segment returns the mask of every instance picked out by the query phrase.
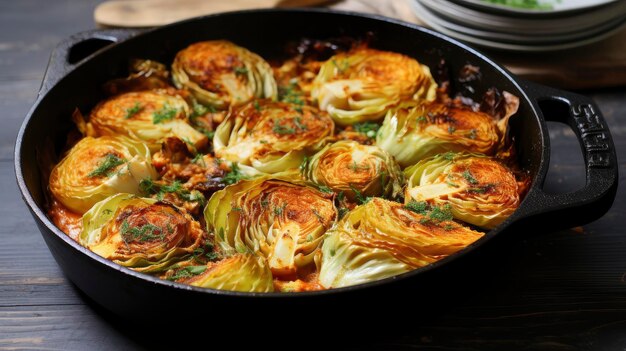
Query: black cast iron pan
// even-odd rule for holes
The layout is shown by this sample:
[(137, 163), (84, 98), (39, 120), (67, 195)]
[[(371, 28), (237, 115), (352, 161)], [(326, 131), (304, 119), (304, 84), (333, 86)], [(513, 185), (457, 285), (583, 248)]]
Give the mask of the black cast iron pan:
[[(599, 218), (610, 208), (616, 193), (618, 172), (615, 150), (609, 131), (598, 108), (590, 98), (522, 81), (483, 55), (467, 46), (445, 36), (417, 26), (382, 17), (322, 10), (277, 10), (273, 9), (226, 13), (189, 20), (142, 33), (129, 30), (99, 30), (77, 34), (59, 45), (53, 53), (37, 100), (25, 120), (17, 138), (15, 152), (15, 169), (19, 188), (52, 254), (65, 273), (86, 295), (113, 312), (128, 317), (145, 319), (167, 315), (182, 316), (218, 308), (248, 311), (266, 307), (287, 306), (291, 309), (301, 305), (324, 307), (360, 303), (365, 299), (372, 301), (386, 297), (428, 290), (442, 282), (457, 279), (449, 274), (495, 237), (514, 231), (566, 228), (583, 224)], [(177, 51), (196, 41), (215, 39), (228, 39), (267, 58), (275, 57), (283, 52), (285, 44), (305, 37), (321, 39), (343, 35), (361, 37), (368, 32), (373, 32), (372, 47), (405, 53), (434, 68), (445, 57), (452, 77), (467, 63), (480, 67), (482, 78), (471, 83), (473, 87), (464, 93), (478, 99), (490, 86), (508, 91), (521, 98), (520, 110), (511, 121), (511, 130), (515, 139), (521, 165), (532, 174), (532, 187), (518, 209), (507, 221), (461, 252), (429, 266), (395, 277), (363, 285), (319, 292), (260, 294), (201, 289), (161, 280), (126, 269), (100, 257), (77, 244), (51, 223), (43, 206), (45, 200), (36, 151), (50, 135), (61, 144), (72, 127), (70, 117), (75, 107), (87, 112), (102, 97), (100, 85), (111, 78), (125, 76), (129, 58), (147, 58), (170, 64)], [(583, 189), (567, 194), (547, 194), (542, 189), (549, 162), (550, 148), (546, 121), (559, 121), (570, 125), (579, 139), (585, 162), (587, 181)]]

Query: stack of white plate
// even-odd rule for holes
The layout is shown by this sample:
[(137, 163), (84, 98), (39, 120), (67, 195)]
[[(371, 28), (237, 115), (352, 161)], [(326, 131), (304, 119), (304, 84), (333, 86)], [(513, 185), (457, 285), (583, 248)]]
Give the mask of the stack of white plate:
[(589, 44), (610, 36), (626, 25), (626, 0), (413, 0), (413, 6), (415, 13), (421, 20), (434, 29), (457, 39), (485, 47), (516, 51), (551, 51), (571, 48)]

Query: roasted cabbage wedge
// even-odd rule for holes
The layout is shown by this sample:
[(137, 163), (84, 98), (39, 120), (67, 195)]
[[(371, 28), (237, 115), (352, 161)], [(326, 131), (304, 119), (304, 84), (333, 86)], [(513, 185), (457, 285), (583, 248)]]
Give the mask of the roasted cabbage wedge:
[(175, 136), (188, 142), (198, 148), (203, 147), (208, 142), (208, 138), (188, 124), (188, 118), (190, 110), (186, 101), (181, 97), (164, 90), (154, 90), (152, 91), (128, 92), (108, 98), (97, 105), (90, 113), (88, 123), (84, 121), (81, 116), (75, 114), (74, 119), (82, 133), (90, 136), (125, 135), (137, 141), (146, 143), (152, 152), (158, 151), (163, 140), (168, 137)]
[(449, 152), (419, 162), (404, 170), (407, 181), (407, 186), (405, 192), (405, 199), (407, 203), (412, 201), (423, 202), (438, 206), (449, 205), (455, 218), (482, 228), (491, 229), (501, 223), (516, 210), (519, 204), (521, 190), (514, 174), (511, 170), (496, 159), (477, 154), (455, 153)]
[(263, 177), (252, 180), (243, 180), (215, 193), (209, 201), (204, 213), (208, 231), (215, 234), (217, 244), (225, 255), (240, 253), (255, 253), (267, 258), (269, 265), (274, 276), (290, 280), (297, 278), (299, 273), (309, 273), (313, 267), (314, 259), (323, 239), (324, 233), (331, 227), (337, 216), (332, 194), (325, 193), (300, 181), (290, 182), (285, 180)]
[(327, 111), (338, 124), (345, 125), (381, 118), (390, 107), (406, 99), (415, 99), (421, 101), (431, 101), (435, 99), (437, 86), (431, 75), (429, 68), (410, 57), (397, 53), (372, 49), (363, 47), (359, 47), (348, 52), (335, 55), (322, 65), (318, 74), (313, 83), (311, 97), (316, 100), (320, 109)]
[(437, 261), (462, 249), (482, 237), (482, 233), (470, 229), (452, 221), (446, 209), (436, 208), (414, 208), (380, 198), (373, 198), (368, 202), (352, 210), (327, 233), (322, 248), (322, 260), (319, 281), (326, 288), (337, 288), (365, 283), (390, 277), (422, 267)]
[(298, 167), (307, 155), (311, 155), (322, 148), (334, 131), (334, 124), (331, 118), (325, 113), (313, 107), (281, 102), (275, 102), (268, 100), (260, 100), (232, 110), (216, 130), (213, 142), (213, 148), (217, 157), (251, 167), (265, 173), (276, 173)]
[(340, 141), (328, 145), (313, 156), (306, 164), (304, 168), (304, 176), (309, 180), (321, 186), (323, 190), (331, 190), (337, 193), (343, 192), (352, 202), (363, 202), (366, 197), (379, 197), (396, 198), (402, 193), (403, 179), (403, 173), (394, 158), (377, 146), (363, 145), (354, 141)]
[(376, 145), (393, 155), (403, 168), (414, 164), (424, 158), (449, 151), (463, 151), (493, 155), (506, 143), (506, 139), (509, 119), (517, 110), (517, 104), (510, 107), (504, 117), (500, 119), (482, 112), (473, 110), (468, 107), (439, 103), (417, 103), (411, 102), (392, 109), (386, 115), (382, 125), (377, 134)]
[(94, 204), (110, 196), (121, 192), (138, 194), (140, 181), (145, 178), (157, 178), (157, 172), (151, 164), (151, 154), (148, 148), (143, 144), (122, 136), (106, 136), (98, 138), (85, 137), (72, 147), (58, 164), (53, 168), (49, 180), (49, 189), (55, 198), (71, 211), (82, 214), (89, 210)]
[(172, 74), (175, 85), (179, 88), (188, 90), (203, 104), (212, 106), (219, 109), (226, 109), (230, 106), (237, 106), (250, 101), (255, 98), (266, 98), (275, 99), (277, 94), (277, 87), (273, 75), (272, 69), (264, 59), (252, 52), (228, 41), (216, 40), (195, 43), (180, 51), (176, 56), (172, 65)]
[(121, 193), (110, 197), (94, 205), (91, 210), (83, 215), (83, 228), (79, 238), (79, 243), (95, 253), (107, 259), (140, 272), (148, 273), (163, 272), (173, 264), (191, 257), (195, 250), (200, 248), (206, 239), (206, 234), (198, 222), (184, 211), (168, 203), (158, 201), (155, 199), (138, 197), (134, 195)]
[[(266, 259), (261, 256), (248, 253), (238, 253), (230, 257), (214, 263), (210, 263), (206, 266), (199, 266), (185, 267), (175, 273), (180, 275), (187, 278), (178, 279), (175, 281), (186, 284), (206, 288), (247, 292), (274, 292), (273, 276)], [(187, 272), (193, 272), (188, 275)]]

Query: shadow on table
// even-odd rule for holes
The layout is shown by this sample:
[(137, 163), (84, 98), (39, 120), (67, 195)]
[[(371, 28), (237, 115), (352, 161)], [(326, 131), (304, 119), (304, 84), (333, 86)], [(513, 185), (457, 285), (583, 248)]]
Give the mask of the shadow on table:
[(264, 349), (401, 349), (399, 341), (408, 334), (412, 340), (421, 340), (427, 343), (429, 336), (420, 334), (422, 329), (434, 323), (441, 317), (471, 303), (479, 296), (491, 290), (498, 281), (493, 279), (493, 272), (500, 263), (509, 259), (507, 247), (511, 240), (498, 239), (495, 245), (492, 241), (478, 253), (465, 260), (441, 279), (437, 277), (403, 289), (356, 295), (348, 301), (332, 302), (325, 306), (307, 305), (306, 301), (269, 310), (259, 310), (249, 306), (213, 306), (210, 310), (200, 309), (188, 317), (176, 319), (164, 316), (163, 320), (128, 321), (108, 311), (81, 293), (90, 306), (117, 331), (147, 349), (192, 348), (199, 347), (208, 348), (215, 345), (227, 345), (233, 348), (254, 347)]

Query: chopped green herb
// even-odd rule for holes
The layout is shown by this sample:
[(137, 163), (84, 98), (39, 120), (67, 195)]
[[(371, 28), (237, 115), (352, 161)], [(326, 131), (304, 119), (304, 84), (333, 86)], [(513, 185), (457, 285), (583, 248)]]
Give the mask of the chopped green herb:
[(460, 186), (456, 184), (448, 181), (446, 181), (446, 184), (452, 187), (457, 188)]
[(301, 106), (304, 105), (303, 95), (301, 91), (299, 91), (296, 83), (292, 81), (288, 86), (284, 87), (278, 87), (278, 97), (279, 101), (285, 102), (297, 105), (294, 109), (299, 112), (303, 112)]
[(242, 208), (240, 207), (232, 207), (233, 212), (234, 211), (241, 212), (242, 210)]
[(234, 67), (234, 73), (237, 75), (247, 75), (248, 73), (248, 69), (244, 66)]
[(444, 227), (444, 228), (446, 231), (450, 231), (450, 230), (454, 229), (454, 226), (450, 224), (446, 224)]
[(317, 210), (313, 209), (312, 210), (313, 214), (317, 217), (318, 221), (323, 225), (325, 224), (323, 217), (321, 216)]
[(357, 123), (353, 125), (354, 130), (359, 133), (366, 135), (369, 138), (375, 138), (377, 133), (380, 128), (380, 125), (376, 123), (367, 121), (369, 122), (367, 122)]
[(420, 201), (420, 202), (413, 200), (409, 200), (411, 201), (404, 206), (404, 207), (409, 210), (416, 213), (422, 214), (426, 213), (428, 206), (428, 204), (424, 201)]
[(298, 128), (303, 131), (307, 130), (307, 128), (306, 124), (303, 124), (300, 116), (296, 116), (294, 119), (294, 123), (296, 126)]
[(103, 215), (110, 215), (113, 211), (109, 209), (104, 209), (102, 212)]
[(139, 102), (135, 102), (135, 104), (133, 107), (129, 108), (126, 109), (126, 114), (124, 118), (126, 119), (130, 119), (131, 118), (141, 111), (143, 108)]
[(307, 240), (307, 242), (309, 242), (313, 241), (313, 237), (312, 234), (308, 234), (306, 238)]
[(199, 164), (205, 167), (206, 167), (206, 163), (204, 161), (203, 154), (199, 153), (196, 153), (194, 157), (191, 162), (197, 164)]
[(317, 188), (322, 192), (331, 194), (332, 192), (333, 194), (333, 190), (330, 187), (322, 185)]
[(261, 108), (259, 104), (258, 100), (254, 100), (253, 104), (256, 111), (261, 111)]
[(159, 124), (174, 119), (178, 113), (178, 109), (172, 107), (167, 103), (165, 103), (161, 109), (153, 113), (153, 124)]
[(157, 199), (162, 200), (166, 193), (173, 193), (182, 200), (188, 202), (197, 202), (201, 205), (205, 204), (206, 200), (203, 194), (196, 190), (190, 191), (184, 188), (181, 182), (177, 180), (171, 183), (162, 185), (156, 183), (149, 178), (145, 178), (140, 181), (139, 187), (142, 193), (150, 195), (155, 194)]
[(474, 177), (469, 170), (465, 170), (462, 174), (463, 178), (465, 178), (469, 183), (474, 185), (479, 183), (477, 179), (475, 178)]
[(457, 129), (453, 126), (452, 125), (448, 126), (448, 132), (449, 134), (453, 134), (456, 130)]
[(348, 212), (350, 211), (348, 209), (344, 207), (340, 207), (338, 210), (338, 215), (339, 219), (343, 218), (344, 215)]
[(275, 207), (273, 213), (277, 216), (281, 216), (283, 213), (287, 205), (287, 203), (284, 203), (283, 205), (279, 207)]
[(110, 171), (111, 171), (118, 166), (125, 163), (126, 161), (125, 159), (121, 158), (116, 155), (112, 154), (107, 154), (102, 162), (98, 165), (96, 169), (95, 169), (86, 176), (91, 177), (105, 176), (109, 177), (111, 175)]
[(427, 122), (427, 118), (426, 117), (422, 115), (423, 116), (418, 117), (417, 119), (417, 123), (425, 123)]
[(281, 120), (282, 119), (274, 119), (273, 132), (280, 135), (290, 134), (294, 134), (295, 133), (295, 129), (294, 128), (285, 126), (280, 124)]
[(443, 153), (443, 157), (445, 160), (452, 161), (454, 159), (455, 155), (455, 154), (456, 153), (452, 152), (449, 151), (444, 154)]
[(163, 240), (166, 235), (162, 228), (157, 226), (150, 223), (144, 225), (140, 227), (131, 227), (129, 223), (125, 220), (124, 220), (120, 229), (121, 236), (124, 242), (127, 244), (132, 241), (137, 240), (141, 242), (157, 240)]
[(205, 266), (186, 266), (188, 267), (184, 267), (179, 270), (173, 275), (167, 279), (171, 281), (175, 281), (177, 280), (184, 279), (199, 275), (205, 272), (205, 271), (207, 267)]
[(263, 199), (261, 202), (261, 206), (264, 208), (267, 208), (269, 204), (269, 201), (267, 199)]
[(243, 179), (244, 179), (248, 178), (246, 176), (242, 174), (237, 163), (232, 163), (231, 168), (231, 169), (222, 179), (225, 184), (229, 185), (234, 184), (238, 182)]
[(433, 206), (428, 216), (430, 220), (434, 220), (438, 222), (447, 221), (453, 220), (453, 216), (451, 210), (451, 206), (448, 204), (445, 205), (440, 207), (436, 206)]
[(357, 172), (360, 170), (369, 170), (371, 166), (367, 165), (364, 166), (358, 165), (356, 161), (353, 161), (353, 163), (347, 167), (352, 170), (354, 171), (352, 172)]
[(357, 189), (351, 184), (349, 186), (354, 193), (357, 201), (360, 204), (364, 204), (368, 202), (373, 198), (371, 197), (366, 197)]

